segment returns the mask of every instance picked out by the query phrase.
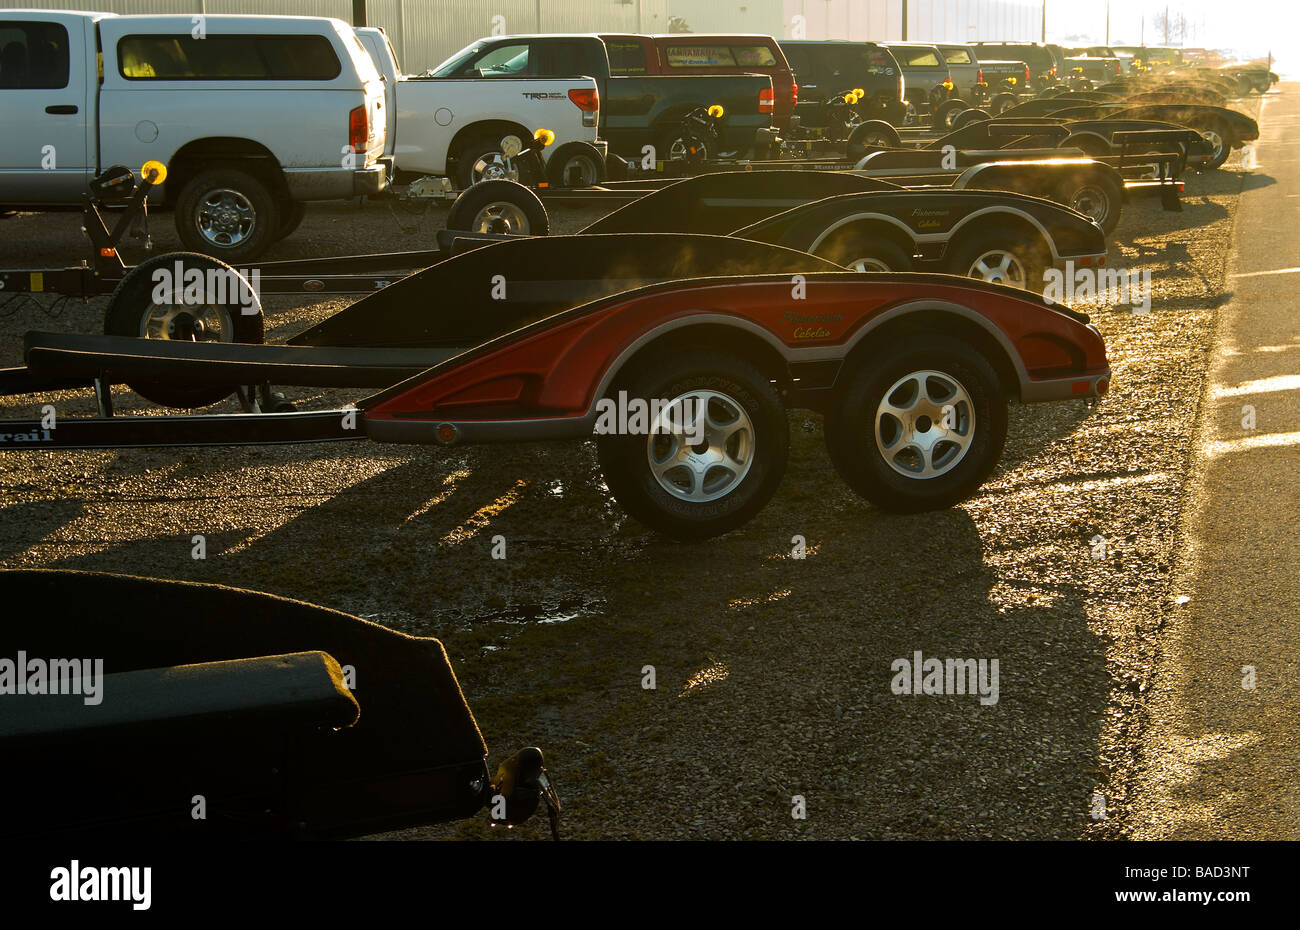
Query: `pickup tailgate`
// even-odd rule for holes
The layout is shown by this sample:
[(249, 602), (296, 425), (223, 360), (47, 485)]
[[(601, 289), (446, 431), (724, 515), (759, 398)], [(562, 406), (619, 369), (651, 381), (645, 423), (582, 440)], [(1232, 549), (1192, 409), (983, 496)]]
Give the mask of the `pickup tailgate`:
[(674, 75), (670, 76), (613, 76), (609, 78), (602, 129), (612, 151), (638, 158), (644, 145), (662, 146), (669, 134), (676, 131), (682, 117), (694, 108), (719, 104), (725, 109), (721, 141), (724, 150), (745, 153), (755, 145), (756, 131), (771, 128), (774, 93), (771, 78), (766, 75)]

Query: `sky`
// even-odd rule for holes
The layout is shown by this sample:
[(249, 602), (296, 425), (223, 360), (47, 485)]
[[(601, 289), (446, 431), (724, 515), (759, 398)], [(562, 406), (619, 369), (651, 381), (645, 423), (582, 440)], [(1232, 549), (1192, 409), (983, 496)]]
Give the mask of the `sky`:
[[(1271, 50), (1276, 61), (1273, 70), (1300, 80), (1300, 4), (1293, 0), (1177, 0), (1169, 3), (1140, 0), (1111, 0), (1110, 5), (1110, 40), (1112, 45), (1136, 45), (1141, 43), (1143, 16), (1146, 21), (1145, 38), (1148, 45), (1164, 44), (1163, 30), (1155, 26), (1168, 7), (1171, 23), (1177, 23), (1180, 13), (1187, 23), (1187, 34), (1182, 44), (1195, 47), (1238, 49), (1243, 57), (1265, 56)], [(1048, 41), (1064, 44), (1084, 44), (1083, 38), (1101, 44), (1105, 39), (1107, 0), (1046, 0)], [(1171, 36), (1170, 45), (1181, 44)]]

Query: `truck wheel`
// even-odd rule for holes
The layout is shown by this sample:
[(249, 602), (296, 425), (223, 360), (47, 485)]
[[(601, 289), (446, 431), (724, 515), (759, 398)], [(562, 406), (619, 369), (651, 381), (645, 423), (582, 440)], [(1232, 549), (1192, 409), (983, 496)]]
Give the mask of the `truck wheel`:
[[(514, 172), (510, 170), (501, 151), (500, 138), (481, 137), (469, 141), (458, 151), (456, 159), (457, 164), (456, 177), (459, 187), (464, 191), (481, 181), (489, 180), (530, 181), (534, 179), (521, 175), (522, 170), (522, 162), (516, 159)], [(524, 138), (525, 144), (529, 144), (530, 139)]]
[(1000, 115), (1005, 111), (1018, 104), (1018, 99), (1014, 94), (1008, 93), (995, 94), (989, 104), (989, 111), (995, 117)]
[(229, 168), (213, 168), (202, 171), (184, 185), (178, 196), (175, 209), (175, 224), (179, 237), (188, 249), (232, 262), (256, 258), (275, 241), (281, 218), (275, 200), (264, 183), (245, 171)]
[(948, 266), (950, 273), (1018, 288), (1041, 292), (1044, 273), (1050, 264), (1050, 256), (1042, 243), (1031, 240), (1021, 232), (995, 227), (978, 231), (964, 244), (955, 249)]
[(855, 127), (847, 139), (846, 150), (849, 159), (858, 160), (873, 149), (894, 148), (900, 146), (900, 137), (896, 129), (887, 122), (879, 120), (869, 120)]
[(964, 343), (941, 337), (912, 334), (909, 338), (881, 347), (857, 367), (826, 418), (825, 435), (830, 457), (840, 475), (853, 490), (878, 507), (891, 512), (908, 513), (952, 506), (971, 495), (986, 479), (999, 459), (1006, 438), (1007, 406), (996, 372), (982, 355)]
[[(650, 420), (650, 434), (598, 436), (599, 462), (609, 489), (627, 512), (641, 522), (670, 537), (685, 540), (705, 539), (733, 530), (751, 519), (771, 498), (782, 479), (788, 455), (788, 424), (782, 399), (766, 375), (748, 361), (696, 348), (646, 359), (619, 385), (627, 398), (662, 401), (658, 416)], [(655, 425), (666, 431), (653, 433)]]
[[(242, 275), (225, 262), (198, 253), (184, 252), (156, 256), (134, 267), (113, 290), (106, 312), (104, 331), (107, 335), (182, 341), (261, 344), (264, 338), (264, 321), (259, 298)], [(236, 390), (234, 385), (193, 385), (164, 381), (135, 380), (127, 382), (132, 390), (154, 403), (175, 408), (196, 408), (218, 403)], [(192, 272), (202, 273), (201, 281)]]
[(912, 258), (903, 248), (891, 241), (869, 233), (864, 229), (849, 228), (838, 231), (817, 247), (815, 254), (851, 270), (862, 272), (903, 272), (912, 270)]
[(1088, 217), (1098, 224), (1106, 235), (1110, 235), (1118, 225), (1122, 213), (1123, 189), (1112, 177), (1101, 177), (1069, 182), (1061, 186), (1058, 195), (1059, 202)]
[(950, 99), (941, 103), (935, 112), (933, 119), (933, 125), (946, 131), (955, 128), (953, 122), (956, 116), (970, 107), (966, 102), (959, 99)]
[(281, 220), (276, 232), (277, 241), (288, 237), (298, 228), (305, 216), (305, 203), (300, 201), (282, 201), (280, 208)]
[(598, 185), (604, 180), (604, 160), (601, 156), (600, 151), (590, 144), (582, 141), (573, 141), (563, 145), (548, 159), (546, 167), (548, 181), (553, 188), (580, 188)]
[(980, 108), (970, 108), (962, 111), (955, 115), (952, 122), (952, 130), (959, 129), (977, 122), (987, 121), (991, 119), (990, 113), (984, 109)]
[(544, 204), (531, 189), (514, 181), (504, 180), (489, 180), (476, 183), (459, 195), (447, 215), (446, 229), (471, 232), (543, 236), (549, 234), (549, 218)]

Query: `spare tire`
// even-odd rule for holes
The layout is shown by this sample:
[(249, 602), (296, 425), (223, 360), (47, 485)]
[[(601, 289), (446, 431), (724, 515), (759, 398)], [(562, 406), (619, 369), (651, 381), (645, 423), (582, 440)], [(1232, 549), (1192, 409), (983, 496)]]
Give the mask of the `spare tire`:
[(549, 234), (549, 218), (544, 204), (530, 188), (513, 181), (496, 179), (478, 182), (460, 194), (447, 215), (446, 228), (452, 230), (485, 233), (543, 236)]
[(983, 109), (977, 108), (970, 108), (962, 111), (955, 116), (953, 120), (952, 129), (955, 130), (977, 122), (990, 120), (992, 118), (989, 112)]
[(898, 131), (887, 122), (880, 120), (869, 120), (854, 128), (847, 141), (846, 150), (849, 158), (855, 160), (859, 159), (873, 149), (899, 147), (901, 142)]
[(561, 145), (548, 159), (546, 163), (547, 180), (552, 188), (573, 188), (590, 187), (600, 184), (605, 178), (606, 171), (605, 160), (598, 149), (589, 143), (575, 140)]
[[(217, 259), (199, 253), (181, 252), (156, 256), (132, 268), (113, 291), (105, 315), (104, 333), (110, 335), (179, 341), (261, 344), (264, 338), (264, 321), (258, 294), (235, 268)], [(173, 381), (133, 380), (126, 382), (137, 393), (156, 404), (188, 410), (221, 402), (236, 389), (236, 385), (188, 384)], [(199, 271), (202, 283), (190, 273)]]

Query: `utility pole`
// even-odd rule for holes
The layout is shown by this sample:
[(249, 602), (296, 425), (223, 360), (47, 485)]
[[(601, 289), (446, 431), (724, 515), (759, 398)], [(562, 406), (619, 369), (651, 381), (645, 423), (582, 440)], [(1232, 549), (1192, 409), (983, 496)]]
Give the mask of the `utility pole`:
[(1105, 45), (1109, 48), (1110, 40), (1110, 0), (1107, 0), (1106, 9), (1106, 20), (1105, 41)]
[(1046, 0), (1042, 0), (1041, 29), (1041, 43), (1046, 44)]
[(907, 41), (908, 37), (908, 0), (901, 0), (901, 14), (902, 18), (901, 33), (901, 41)]
[(1165, 8), (1164, 21), (1164, 46), (1169, 47), (1169, 7), (1167, 3)]
[(367, 19), (366, 0), (352, 0), (352, 21), (351, 25), (363, 27), (367, 25)]

